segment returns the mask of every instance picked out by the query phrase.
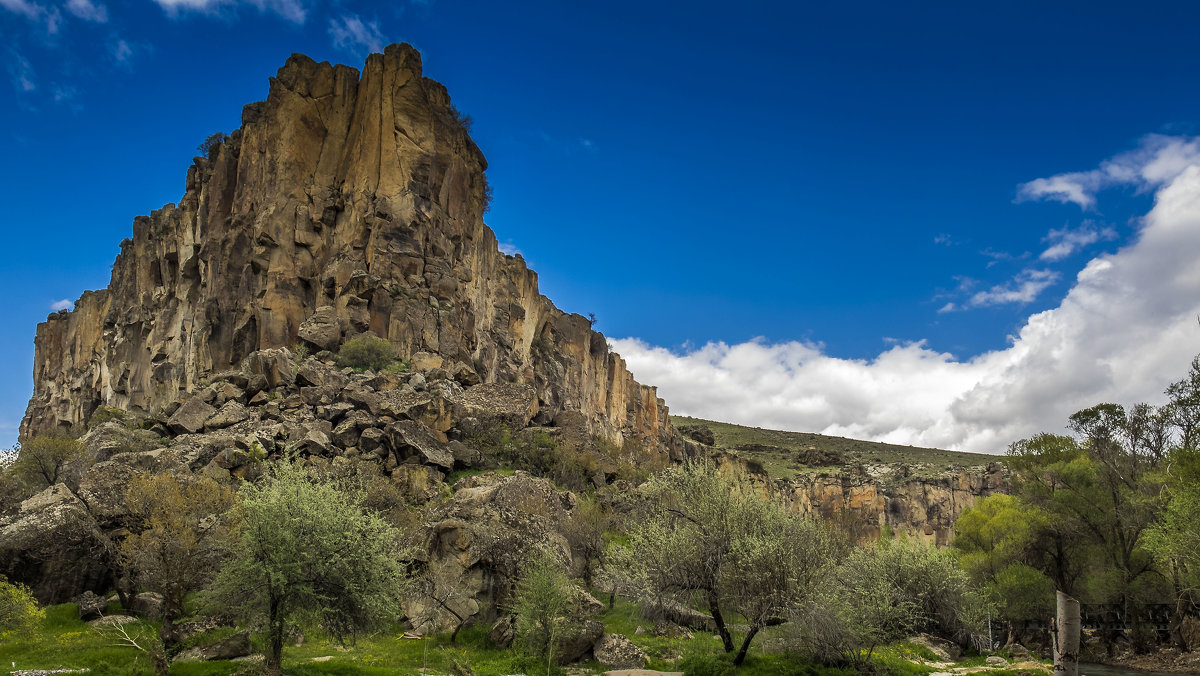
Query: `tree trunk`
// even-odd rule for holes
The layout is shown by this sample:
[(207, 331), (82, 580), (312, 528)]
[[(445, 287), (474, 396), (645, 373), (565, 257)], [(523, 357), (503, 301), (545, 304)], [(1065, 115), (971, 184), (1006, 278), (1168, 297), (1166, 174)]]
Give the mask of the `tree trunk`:
[(1079, 655), (1081, 627), (1079, 602), (1061, 591), (1056, 593), (1057, 611), (1052, 630), (1054, 664), (1053, 668), (1055, 676), (1078, 676), (1078, 659)]
[(722, 641), (725, 652), (729, 653), (734, 651), (734, 645), (732, 639), (723, 619), (717, 594), (710, 590), (708, 593), (708, 605), (718, 633)]
[(734, 666), (740, 666), (744, 660), (751, 642), (759, 630), (758, 626), (752, 626), (746, 636), (733, 662)]
[(272, 599), (269, 605), (268, 629), (269, 635), (269, 650), (266, 656), (265, 665), (267, 672), (271, 674), (281, 674), (281, 658), (283, 642), (283, 634), (284, 622), (279, 601)]

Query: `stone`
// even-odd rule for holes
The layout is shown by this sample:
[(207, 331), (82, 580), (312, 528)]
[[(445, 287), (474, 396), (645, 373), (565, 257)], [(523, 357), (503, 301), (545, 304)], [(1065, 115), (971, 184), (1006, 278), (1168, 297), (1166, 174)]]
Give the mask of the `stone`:
[(985, 664), (990, 666), (1005, 667), (1009, 666), (1009, 662), (1005, 659), (999, 656), (992, 656), (986, 657)]
[(444, 362), (443, 358), (439, 355), (424, 351), (420, 351), (412, 355), (409, 360), (411, 369), (415, 371), (426, 372), (441, 367)]
[(235, 400), (226, 402), (215, 414), (206, 421), (204, 428), (209, 431), (227, 428), (247, 420), (251, 417), (247, 408)]
[(559, 641), (555, 652), (556, 660), (561, 664), (568, 664), (576, 662), (582, 659), (592, 651), (593, 647), (604, 635), (604, 628), (602, 623), (592, 618), (586, 618), (579, 623), (570, 634), (564, 637)]
[(178, 662), (210, 660), (229, 660), (250, 655), (253, 651), (249, 631), (241, 631), (206, 646), (198, 646), (180, 653), (173, 661)]
[(191, 397), (184, 402), (167, 421), (168, 428), (175, 434), (196, 433), (202, 430), (206, 421), (211, 417), (216, 414), (217, 410), (205, 402), (199, 397)]
[(384, 437), (385, 443), (399, 462), (413, 459), (422, 464), (432, 465), (449, 470), (453, 468), (454, 458), (448, 449), (433, 433), (430, 429), (412, 421), (404, 420), (391, 424), (386, 428)]
[(644, 651), (625, 636), (618, 634), (605, 634), (594, 644), (593, 653), (596, 660), (601, 663), (617, 669), (640, 669), (644, 667), (646, 662), (646, 656)]
[[(289, 386), (295, 382), (296, 372), (292, 353), (286, 348), (276, 348), (255, 351), (247, 356), (242, 364), (242, 370), (248, 377), (247, 389), (256, 391), (265, 390), (273, 390), (277, 388)], [(256, 383), (255, 377), (261, 377), (260, 381)]]
[(77, 601), (79, 616), (81, 620), (87, 621), (99, 618), (103, 615), (107, 607), (107, 600), (100, 596), (89, 590), (84, 592)]
[(152, 620), (159, 620), (162, 616), (164, 602), (163, 598), (160, 594), (153, 592), (143, 592), (132, 597), (130, 610), (141, 616), (145, 617)]
[(683, 435), (705, 445), (712, 446), (716, 445), (716, 439), (711, 429), (704, 425), (685, 425), (675, 428)]
[(908, 642), (924, 647), (937, 655), (938, 659), (944, 662), (957, 662), (961, 654), (961, 648), (954, 642), (927, 634), (920, 634), (908, 638)]
[(97, 628), (120, 626), (138, 621), (137, 617), (121, 614), (115, 615), (108, 615), (86, 622), (91, 626)]
[(313, 314), (301, 323), (297, 334), (299, 338), (323, 350), (335, 350), (340, 345), (342, 334), (337, 315), (333, 307), (327, 305), (318, 307)]
[(475, 417), (499, 419), (518, 429), (526, 427), (538, 411), (538, 400), (534, 387), (513, 383), (488, 383), (466, 388), (462, 394), (451, 399), (456, 411), (455, 418)]
[(22, 502), (14, 514), (0, 515), (0, 573), (10, 581), (25, 584), (42, 605), (65, 603), (87, 590), (102, 591), (111, 586), (111, 572), (100, 555), (99, 547), (103, 540), (102, 531), (89, 512), (86, 505), (63, 484), (56, 484)]

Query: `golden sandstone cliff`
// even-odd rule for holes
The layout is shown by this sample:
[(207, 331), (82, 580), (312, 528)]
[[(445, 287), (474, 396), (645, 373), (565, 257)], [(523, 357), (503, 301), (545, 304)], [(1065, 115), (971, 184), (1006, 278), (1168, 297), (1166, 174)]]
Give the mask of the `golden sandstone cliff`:
[(133, 237), (123, 242), (108, 289), (84, 293), (72, 310), (54, 314), (37, 329), (33, 395), (21, 427), (22, 438), (59, 428), (77, 428), (101, 404), (149, 416), (260, 349), (303, 344), (313, 350), (334, 350), (347, 337), (368, 331), (392, 341), (401, 357), (428, 351), (471, 381), (527, 383), (537, 391), (537, 424), (561, 424), (565, 418), (617, 444), (630, 440), (656, 447), (673, 437), (664, 406), (652, 387), (640, 386), (584, 316), (563, 313), (538, 292), (537, 276), (520, 258), (499, 253), (494, 233), (482, 221), (487, 202), (486, 160), (470, 138), (442, 85), (422, 76), (421, 56), (409, 45), (393, 45), (369, 57), (362, 71), (293, 55), (272, 80), (267, 100), (245, 106), (242, 126), (190, 168), (182, 201), (135, 219)]

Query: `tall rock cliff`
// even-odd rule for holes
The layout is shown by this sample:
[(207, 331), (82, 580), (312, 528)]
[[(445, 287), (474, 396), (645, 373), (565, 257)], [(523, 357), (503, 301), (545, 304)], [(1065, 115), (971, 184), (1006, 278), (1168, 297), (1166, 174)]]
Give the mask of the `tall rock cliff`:
[(100, 404), (149, 415), (260, 349), (305, 344), (316, 350), (333, 349), (348, 336), (368, 331), (392, 341), (402, 358), (422, 351), (437, 354), (451, 367), (471, 370), (481, 381), (525, 383), (536, 389), (540, 425), (569, 417), (592, 433), (618, 443), (629, 440), (655, 445), (672, 437), (665, 407), (653, 388), (640, 385), (583, 316), (563, 313), (538, 292), (537, 276), (521, 258), (499, 253), (494, 233), (482, 222), (488, 196), (483, 155), (470, 138), (444, 87), (422, 75), (421, 56), (409, 45), (394, 45), (369, 57), (362, 72), (293, 55), (271, 80), (267, 100), (245, 106), (240, 129), (189, 168), (183, 200), (134, 220), (133, 238), (122, 242), (108, 289), (84, 293), (72, 310), (53, 314), (37, 329), (33, 395), (21, 427), (21, 437), (82, 424)]

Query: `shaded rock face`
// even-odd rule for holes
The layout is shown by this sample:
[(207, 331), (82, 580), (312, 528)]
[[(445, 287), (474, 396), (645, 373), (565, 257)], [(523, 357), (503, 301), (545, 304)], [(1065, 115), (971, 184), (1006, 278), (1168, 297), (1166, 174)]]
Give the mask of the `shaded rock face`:
[[(874, 476), (864, 471), (834, 474), (810, 475), (777, 481), (775, 487), (779, 496), (794, 512), (823, 517), (837, 523), (860, 541), (878, 538), (885, 526), (896, 532), (910, 533), (931, 541), (940, 546), (948, 546), (953, 538), (953, 526), (962, 512), (977, 500), (990, 494), (1009, 492), (1009, 483), (1005, 469), (1000, 463), (993, 463), (989, 466), (948, 471), (934, 477), (898, 476)], [(892, 474), (907, 475), (902, 465)]]
[[(538, 292), (537, 277), (520, 258), (499, 253), (494, 233), (482, 222), (486, 204), (485, 159), (457, 118), (445, 88), (422, 75), (421, 55), (405, 44), (369, 57), (362, 71), (293, 55), (272, 79), (267, 100), (245, 106), (240, 130), (189, 169), (183, 199), (135, 220), (132, 239), (123, 241), (108, 289), (83, 293), (72, 310), (54, 314), (37, 328), (33, 395), (21, 427), (21, 437), (81, 424), (99, 404), (148, 415), (200, 388), (210, 376), (233, 368), (256, 350), (303, 344), (315, 350), (331, 349), (347, 337), (368, 331), (388, 339), (403, 359), (420, 352), (444, 360), (448, 372), (487, 383), (516, 383), (534, 388), (538, 424), (552, 424), (563, 412), (580, 414), (589, 432), (613, 441), (672, 442), (666, 408), (651, 387), (640, 386), (584, 316), (564, 314)], [(208, 401), (191, 404), (169, 423), (175, 433), (194, 432), (197, 419), (209, 417)], [(294, 376), (267, 368), (267, 379)]]

